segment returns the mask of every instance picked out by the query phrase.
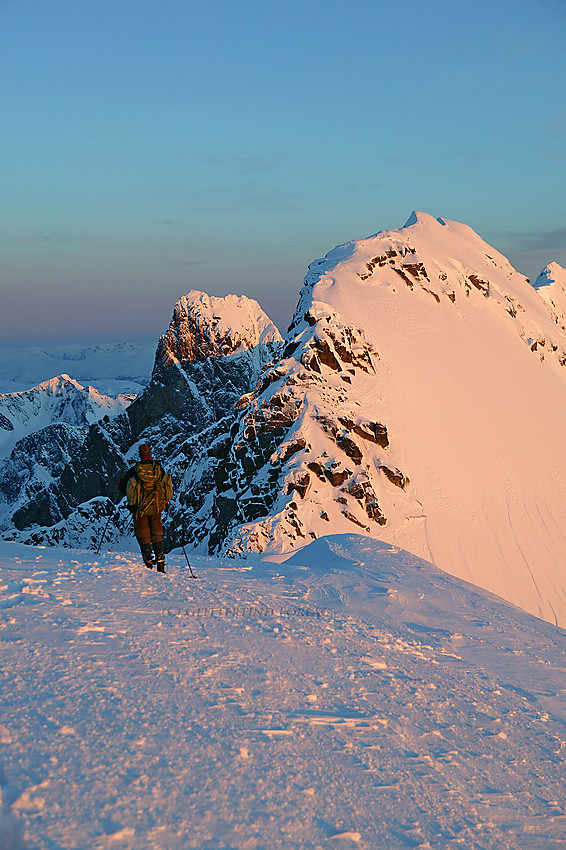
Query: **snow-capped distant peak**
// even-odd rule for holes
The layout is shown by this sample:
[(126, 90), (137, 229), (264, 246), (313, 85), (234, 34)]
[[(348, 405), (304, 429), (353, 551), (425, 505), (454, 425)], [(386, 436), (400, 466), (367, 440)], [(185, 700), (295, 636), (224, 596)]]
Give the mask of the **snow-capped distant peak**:
[(71, 387), (72, 387), (79, 391), (85, 390), (84, 388), (79, 382), (72, 378), (68, 374), (64, 373), (60, 375), (42, 382), (29, 391), (42, 390), (53, 395), (60, 395)]
[(138, 343), (123, 342), (98, 345), (58, 344), (43, 346), (5, 347), (0, 350), (0, 393), (11, 393), (39, 386), (54, 375), (61, 376), (68, 374), (83, 387), (92, 385), (102, 394), (114, 397), (122, 393), (139, 394), (148, 383), (155, 353), (155, 340), (150, 342)]
[(564, 325), (566, 321), (566, 270), (556, 262), (552, 262), (545, 267), (538, 276), (534, 284), (535, 288), (539, 294), (551, 307), (555, 313), (555, 317), (558, 323)]
[[(24, 400), (31, 400), (38, 396), (61, 398), (81, 397), (91, 402), (96, 407), (102, 407), (110, 409), (118, 408), (123, 409), (124, 403), (101, 393), (95, 388), (90, 385), (86, 387), (65, 373), (42, 382), (28, 390), (11, 393), (0, 394), (0, 399), (4, 399), (8, 404), (19, 399)], [(134, 396), (122, 394), (118, 399), (130, 399)]]
[(57, 422), (86, 427), (106, 416), (114, 417), (123, 411), (132, 400), (133, 396), (120, 395), (115, 398), (100, 394), (94, 387), (84, 387), (66, 373), (42, 382), (32, 389), (18, 392), (0, 394), (0, 457), (10, 451), (18, 440), (32, 433)]
[(228, 295), (224, 297), (216, 297), (197, 290), (192, 290), (176, 303), (168, 332), (159, 341), (155, 362), (171, 363), (205, 359), (239, 353), (263, 344), (282, 341), (281, 335), (276, 327), (254, 299), (244, 296)]
[(566, 270), (556, 262), (551, 262), (541, 271), (534, 284), (537, 289), (554, 284), (566, 286)]

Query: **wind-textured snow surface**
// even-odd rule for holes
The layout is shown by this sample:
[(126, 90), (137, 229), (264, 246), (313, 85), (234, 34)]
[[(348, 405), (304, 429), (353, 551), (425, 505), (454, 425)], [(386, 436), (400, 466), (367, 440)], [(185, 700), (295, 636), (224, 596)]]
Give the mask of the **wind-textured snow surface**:
[(191, 579), (181, 551), (170, 554), (166, 577), (144, 569), (135, 555), (33, 548), (0, 542), (0, 645), (2, 654), (1, 785), (0, 846), (5, 850), (81, 850), (112, 847), (160, 850), (251, 848), (524, 848), (546, 850), (566, 843), (565, 788), (563, 778), (566, 708), (564, 686), (566, 633), (448, 575), (405, 551), (363, 536), (337, 535), (317, 540), (279, 565), (251, 556), (238, 562), (202, 557), (192, 562), (199, 579)]

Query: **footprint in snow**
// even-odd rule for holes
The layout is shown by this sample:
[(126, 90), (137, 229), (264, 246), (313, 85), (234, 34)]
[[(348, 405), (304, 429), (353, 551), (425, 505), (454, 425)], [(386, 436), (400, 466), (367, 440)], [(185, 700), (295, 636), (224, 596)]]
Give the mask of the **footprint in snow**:
[(20, 604), (33, 604), (41, 601), (42, 591), (41, 586), (37, 587), (30, 583), (31, 579), (24, 581), (12, 581), (7, 584), (0, 587), (0, 609), (8, 609)]

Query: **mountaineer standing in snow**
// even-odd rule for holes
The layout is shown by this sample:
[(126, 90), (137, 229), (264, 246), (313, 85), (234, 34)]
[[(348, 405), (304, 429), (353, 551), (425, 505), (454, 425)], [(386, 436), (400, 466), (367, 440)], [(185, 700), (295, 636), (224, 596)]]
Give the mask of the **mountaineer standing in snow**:
[(134, 517), (134, 528), (145, 566), (149, 569), (153, 569), (152, 547), (158, 572), (165, 573), (165, 559), (161, 513), (166, 507), (172, 496), (172, 483), (171, 476), (163, 470), (160, 463), (152, 459), (151, 448), (146, 444), (142, 444), (139, 448), (140, 461), (133, 466), (120, 481), (119, 487), (127, 496), (128, 506)]

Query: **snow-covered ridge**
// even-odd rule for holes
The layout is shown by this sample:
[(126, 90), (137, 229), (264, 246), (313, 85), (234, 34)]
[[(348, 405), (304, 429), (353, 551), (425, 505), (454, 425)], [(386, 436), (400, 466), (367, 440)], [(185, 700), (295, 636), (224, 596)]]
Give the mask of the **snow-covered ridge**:
[[(496, 250), (465, 225), (415, 212), (404, 227), (343, 245), (311, 264), (285, 344), (260, 340), (278, 336), (256, 303), (242, 297), (215, 299), (194, 291), (178, 303), (169, 332), (162, 337), (152, 382), (122, 417), (92, 427), (81, 451), (64, 450), (76, 437), (56, 432), (51, 453), (55, 467), (68, 457), (64, 475), (40, 493), (27, 493), (28, 502), (13, 520), (23, 540), (72, 544), (80, 528), (104, 524), (106, 509), (102, 501), (85, 508), (87, 500), (111, 495), (111, 484), (134, 454), (138, 440), (148, 440), (174, 475), (176, 490), (167, 527), (169, 546), (180, 540), (204, 553), (270, 552), (276, 558), (330, 533), (357, 532), (396, 545), (554, 622), (566, 625), (566, 540), (561, 524), (566, 511), (566, 466), (562, 424), (566, 419), (566, 336), (557, 315), (558, 302), (551, 303)], [(3, 490), (12, 494), (17, 476), (16, 465)], [(28, 447), (40, 463), (40, 445)]]
[[(566, 347), (563, 334), (556, 334), (549, 318), (556, 324), (555, 310), (566, 308), (566, 299), (558, 294), (564, 284), (566, 273), (557, 263), (548, 266), (550, 277), (543, 272), (533, 288), (525, 276), (515, 270), (507, 258), (487, 243), (468, 225), (432, 216), (422, 212), (413, 212), (401, 229), (382, 231), (368, 238), (347, 243), (332, 250), (325, 257), (310, 264), (295, 316), (295, 321), (300, 321), (301, 314), (309, 303), (312, 289), (319, 283), (342, 290), (346, 286), (363, 282), (386, 287), (394, 293), (403, 285), (432, 297), (439, 303), (460, 301), (460, 295), (477, 301), (478, 294), (489, 300), (491, 308), (512, 317), (518, 334), (525, 344), (562, 365), (566, 362)], [(558, 300), (558, 308), (550, 300), (551, 295)], [(552, 282), (552, 286), (546, 291), (543, 284)]]
[(68, 375), (64, 374), (43, 382), (29, 390), (4, 394), (0, 394), (0, 451), (5, 452), (7, 443), (13, 444), (18, 439), (55, 422), (86, 427), (105, 416), (113, 417), (122, 412), (131, 402), (134, 396), (120, 395), (114, 398), (101, 394), (92, 386), (84, 387)]
[[(321, 302), (313, 301), (304, 318), (304, 326), (284, 349), (282, 359), (265, 373), (257, 393), (240, 402), (245, 411), (229, 452), (215, 478), (227, 514), (226, 499), (234, 502), (234, 517), (224, 545), (231, 554), (247, 551), (283, 553), (325, 534), (362, 529), (382, 538), (409, 514), (417, 525), (423, 522), (422, 507), (416, 500), (408, 478), (398, 467), (400, 460), (390, 443), (388, 431), (375, 406), (375, 396), (363, 394), (379, 368), (379, 356), (360, 328), (343, 324), (340, 315)], [(250, 523), (254, 515), (262, 518)], [(280, 440), (281, 430), (287, 431)]]
[[(287, 551), (347, 525), (404, 548), (543, 617), (566, 624), (566, 543), (560, 527), (566, 511), (566, 456), (563, 450), (563, 423), (566, 419), (566, 338), (552, 308), (507, 259), (465, 225), (415, 212), (404, 227), (340, 246), (310, 266), (283, 353), (245, 404), (239, 431), (217, 476), (217, 510), (223, 523), (224, 551)], [(375, 439), (375, 426), (387, 435), (387, 446)], [(370, 356), (371, 369), (359, 357), (364, 351)]]
[(210, 296), (200, 291), (192, 290), (175, 305), (169, 329), (160, 339), (156, 354), (156, 365), (207, 359), (211, 357), (224, 357), (234, 354), (238, 354), (258, 346), (281, 341), (281, 334), (256, 301), (245, 296), (230, 295), (223, 297)]

